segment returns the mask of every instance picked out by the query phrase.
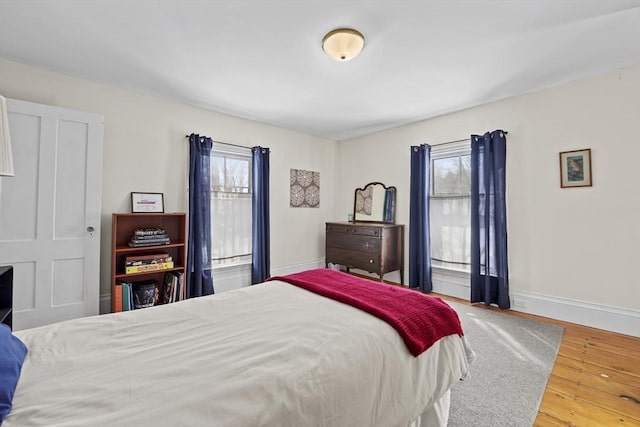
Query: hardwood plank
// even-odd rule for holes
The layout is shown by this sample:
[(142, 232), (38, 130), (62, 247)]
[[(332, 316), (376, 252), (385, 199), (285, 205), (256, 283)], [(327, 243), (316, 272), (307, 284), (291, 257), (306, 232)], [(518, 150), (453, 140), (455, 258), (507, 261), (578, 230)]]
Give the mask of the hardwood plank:
[(640, 341), (638, 338), (616, 333), (588, 327), (568, 323), (564, 326), (571, 336), (583, 338), (595, 343), (599, 343), (619, 347), (625, 349), (634, 349), (640, 352)]
[(574, 381), (597, 390), (602, 393), (607, 393), (616, 396), (629, 396), (640, 399), (640, 384), (627, 381), (625, 377), (612, 378), (608, 376), (604, 377), (601, 373), (591, 372), (579, 368), (577, 369), (557, 362), (553, 369), (552, 375)]
[(575, 370), (578, 372), (584, 372), (620, 383), (625, 384), (634, 389), (640, 389), (640, 380), (636, 377), (625, 373), (610, 369), (604, 368), (601, 366), (589, 363), (588, 359), (585, 361), (559, 355), (554, 366), (554, 370), (562, 365), (566, 366)]
[(575, 359), (583, 362), (588, 361), (589, 364), (595, 365), (612, 370), (634, 376), (640, 379), (640, 365), (637, 358), (631, 358), (618, 355), (611, 357), (610, 355), (596, 354), (596, 352), (588, 352), (583, 349), (576, 349), (568, 345), (563, 340), (563, 344), (560, 348), (558, 354), (567, 357)]
[(626, 416), (608, 410), (595, 405), (589, 402), (577, 400), (570, 395), (550, 389), (547, 389), (539, 412), (565, 422), (572, 426), (598, 427), (625, 426), (633, 426), (637, 422)]
[(574, 400), (592, 404), (601, 408), (618, 414), (628, 419), (633, 419), (634, 423), (640, 424), (640, 408), (636, 402), (626, 399), (620, 396), (628, 396), (629, 390), (623, 390), (619, 393), (613, 394), (603, 391), (599, 388), (593, 388), (580, 379), (565, 378), (555, 374), (552, 374), (548, 382), (547, 387), (552, 390), (570, 395)]
[(533, 427), (562, 427), (571, 426), (568, 423), (551, 416), (547, 414), (540, 413), (536, 419), (534, 423)]
[(600, 353), (606, 356), (617, 355), (630, 358), (637, 358), (640, 351), (640, 345), (637, 349), (630, 346), (626, 347), (609, 342), (603, 342), (602, 339), (594, 339), (591, 337), (578, 336), (577, 334), (569, 334), (564, 341), (564, 344), (577, 349), (583, 349), (588, 352), (593, 352), (596, 354)]

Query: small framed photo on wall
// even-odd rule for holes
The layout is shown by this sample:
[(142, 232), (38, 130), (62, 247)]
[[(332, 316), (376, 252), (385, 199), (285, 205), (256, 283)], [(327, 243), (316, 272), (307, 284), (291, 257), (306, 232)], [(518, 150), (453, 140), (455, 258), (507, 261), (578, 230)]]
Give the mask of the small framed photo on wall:
[(581, 187), (592, 186), (591, 151), (590, 149), (583, 149), (579, 150), (559, 152), (561, 180), (561, 188)]
[(151, 193), (131, 192), (131, 201), (132, 213), (164, 213), (163, 193)]

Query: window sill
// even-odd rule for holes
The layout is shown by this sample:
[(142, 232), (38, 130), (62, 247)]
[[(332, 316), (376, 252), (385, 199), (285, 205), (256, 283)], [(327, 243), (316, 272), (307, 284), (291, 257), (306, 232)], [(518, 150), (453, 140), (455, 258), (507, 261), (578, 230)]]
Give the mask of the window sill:
[(247, 268), (251, 269), (250, 268), (252, 264), (251, 262), (244, 261), (244, 262), (231, 263), (220, 265), (218, 265), (211, 267), (212, 272), (213, 271), (224, 271), (243, 270)]
[(432, 272), (444, 275), (457, 277), (468, 278), (470, 277), (470, 272), (463, 270), (449, 268), (436, 266), (432, 266)]

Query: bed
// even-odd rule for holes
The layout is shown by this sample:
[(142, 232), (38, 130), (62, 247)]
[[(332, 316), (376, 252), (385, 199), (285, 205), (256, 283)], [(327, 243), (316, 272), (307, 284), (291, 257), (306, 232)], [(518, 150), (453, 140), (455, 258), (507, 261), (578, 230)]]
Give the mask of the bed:
[[(214, 295), (133, 311), (77, 319), (14, 333), (28, 348), (10, 410), (3, 427), (30, 426), (284, 426), (445, 426), (448, 419), (450, 386), (465, 376), (473, 354), (462, 334), (455, 333), (441, 337), (419, 354), (400, 333), (397, 326), (347, 303), (337, 301), (292, 283), (289, 275), (249, 287)], [(356, 280), (372, 294), (387, 288), (431, 298), (413, 291), (374, 282), (326, 269), (311, 270), (322, 277), (325, 287), (339, 282)]]

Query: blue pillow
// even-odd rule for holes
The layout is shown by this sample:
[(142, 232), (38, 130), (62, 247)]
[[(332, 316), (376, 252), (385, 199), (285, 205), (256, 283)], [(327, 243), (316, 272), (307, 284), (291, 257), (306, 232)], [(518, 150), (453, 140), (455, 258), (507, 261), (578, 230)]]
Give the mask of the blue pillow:
[(0, 425), (2, 423), (11, 410), (13, 397), (18, 381), (23, 363), (27, 353), (27, 348), (23, 342), (18, 338), (12, 334), (10, 328), (4, 324), (0, 324)]

